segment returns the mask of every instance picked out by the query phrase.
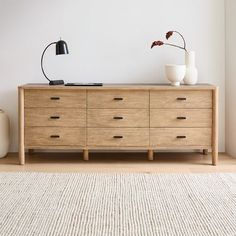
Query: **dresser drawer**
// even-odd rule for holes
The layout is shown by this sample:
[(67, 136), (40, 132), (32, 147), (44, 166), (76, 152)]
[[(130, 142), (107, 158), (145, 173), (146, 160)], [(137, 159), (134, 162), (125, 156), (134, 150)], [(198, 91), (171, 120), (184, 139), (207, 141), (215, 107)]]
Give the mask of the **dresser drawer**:
[(147, 128), (108, 128), (104, 129), (100, 128), (88, 128), (88, 134), (87, 132), (88, 138), (88, 146), (95, 146), (100, 147), (104, 146), (109, 147), (136, 147), (141, 146), (139, 147), (148, 146), (149, 144), (149, 129)]
[(26, 127), (31, 126), (51, 126), (70, 127), (86, 127), (86, 109), (63, 108), (26, 108), (25, 111), (25, 125)]
[(156, 90), (152, 90), (154, 91), (150, 91), (150, 107), (153, 108), (212, 108), (212, 91), (207, 90), (199, 91), (191, 91), (181, 90), (177, 91), (173, 90), (164, 91)]
[(26, 127), (25, 130), (25, 142), (26, 146), (82, 146), (86, 145), (86, 132), (85, 128), (70, 128), (48, 127)]
[(118, 90), (105, 90), (101, 91), (95, 90), (92, 90), (88, 91), (88, 108), (132, 108), (130, 109), (139, 108), (149, 108), (149, 91), (139, 90), (128, 91)]
[(164, 128), (173, 127), (194, 127), (198, 128), (203, 127), (212, 127), (212, 110), (210, 109), (151, 109), (150, 112), (150, 127), (166, 127)]
[(46, 107), (67, 108), (86, 108), (86, 91), (84, 90), (69, 90), (71, 91), (65, 90), (57, 90), (50, 89), (46, 90), (25, 90), (25, 106), (26, 108), (31, 107), (39, 107), (37, 108)]
[(149, 126), (149, 110), (147, 109), (89, 109), (87, 110), (88, 118), (88, 124), (87, 122), (88, 127), (140, 127), (144, 127), (148, 128)]
[(209, 128), (151, 128), (150, 131), (150, 145), (153, 146), (166, 147), (197, 146), (210, 146), (211, 144), (211, 129)]

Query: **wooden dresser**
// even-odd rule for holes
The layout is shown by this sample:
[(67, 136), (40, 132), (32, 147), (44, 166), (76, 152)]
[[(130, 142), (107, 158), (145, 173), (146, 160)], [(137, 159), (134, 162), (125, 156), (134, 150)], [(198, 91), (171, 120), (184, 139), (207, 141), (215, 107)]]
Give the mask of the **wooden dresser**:
[(72, 87), (29, 84), (19, 87), (19, 156), (20, 164), (25, 164), (25, 148), (30, 150), (37, 149), (74, 149), (83, 150), (85, 160), (89, 159), (89, 150), (148, 150), (148, 160), (153, 160), (153, 150), (170, 150), (201, 149), (206, 154), (208, 149), (212, 150), (212, 164), (217, 165), (218, 155), (218, 88), (212, 85), (203, 85), (174, 87), (167, 85), (105, 85), (101, 87)]

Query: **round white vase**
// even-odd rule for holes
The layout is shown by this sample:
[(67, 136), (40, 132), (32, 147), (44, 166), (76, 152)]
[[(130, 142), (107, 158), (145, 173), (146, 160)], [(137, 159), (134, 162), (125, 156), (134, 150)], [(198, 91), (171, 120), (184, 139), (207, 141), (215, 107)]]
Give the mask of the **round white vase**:
[(0, 109), (0, 158), (2, 158), (6, 156), (9, 150), (10, 142), (10, 124), (9, 119), (7, 115), (4, 111)]
[(197, 83), (198, 79), (198, 71), (195, 65), (195, 52), (193, 51), (189, 51), (191, 52), (185, 52), (185, 59), (186, 69), (186, 73), (184, 79), (184, 83), (188, 85), (193, 85)]
[(180, 83), (184, 78), (186, 70), (186, 66), (184, 65), (176, 65), (168, 64), (166, 65), (165, 66), (165, 71), (167, 79), (170, 81), (172, 86), (180, 86)]

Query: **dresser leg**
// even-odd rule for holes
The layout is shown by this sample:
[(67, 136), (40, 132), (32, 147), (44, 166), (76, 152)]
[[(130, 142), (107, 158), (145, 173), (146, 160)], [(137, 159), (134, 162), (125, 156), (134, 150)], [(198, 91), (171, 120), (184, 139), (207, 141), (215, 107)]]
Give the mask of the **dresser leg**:
[(216, 166), (218, 161), (218, 86), (213, 92), (213, 118), (212, 135), (212, 165)]
[(25, 152), (24, 148), (19, 148), (19, 159), (20, 165), (24, 165), (25, 163)]
[(34, 153), (34, 149), (28, 149), (28, 153), (29, 155), (33, 155)]
[(203, 149), (203, 155), (208, 155), (208, 149)]
[(18, 88), (18, 143), (19, 157), (19, 161), (20, 165), (24, 165), (25, 163), (25, 153), (24, 136), (24, 91), (22, 88)]
[(153, 161), (154, 157), (154, 151), (152, 150), (148, 150), (148, 159), (149, 161)]
[(83, 152), (83, 157), (84, 161), (88, 161), (89, 159), (89, 151), (86, 149), (84, 149)]
[(216, 166), (218, 162), (218, 150), (217, 149), (213, 149), (212, 152), (212, 165)]

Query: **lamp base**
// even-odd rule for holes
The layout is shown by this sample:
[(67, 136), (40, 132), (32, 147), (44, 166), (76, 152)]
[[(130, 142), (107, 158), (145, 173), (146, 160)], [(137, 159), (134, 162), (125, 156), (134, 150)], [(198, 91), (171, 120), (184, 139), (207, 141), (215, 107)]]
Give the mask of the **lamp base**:
[(53, 80), (52, 82), (52, 79), (49, 83), (49, 85), (63, 85), (64, 83), (64, 81), (62, 80)]

